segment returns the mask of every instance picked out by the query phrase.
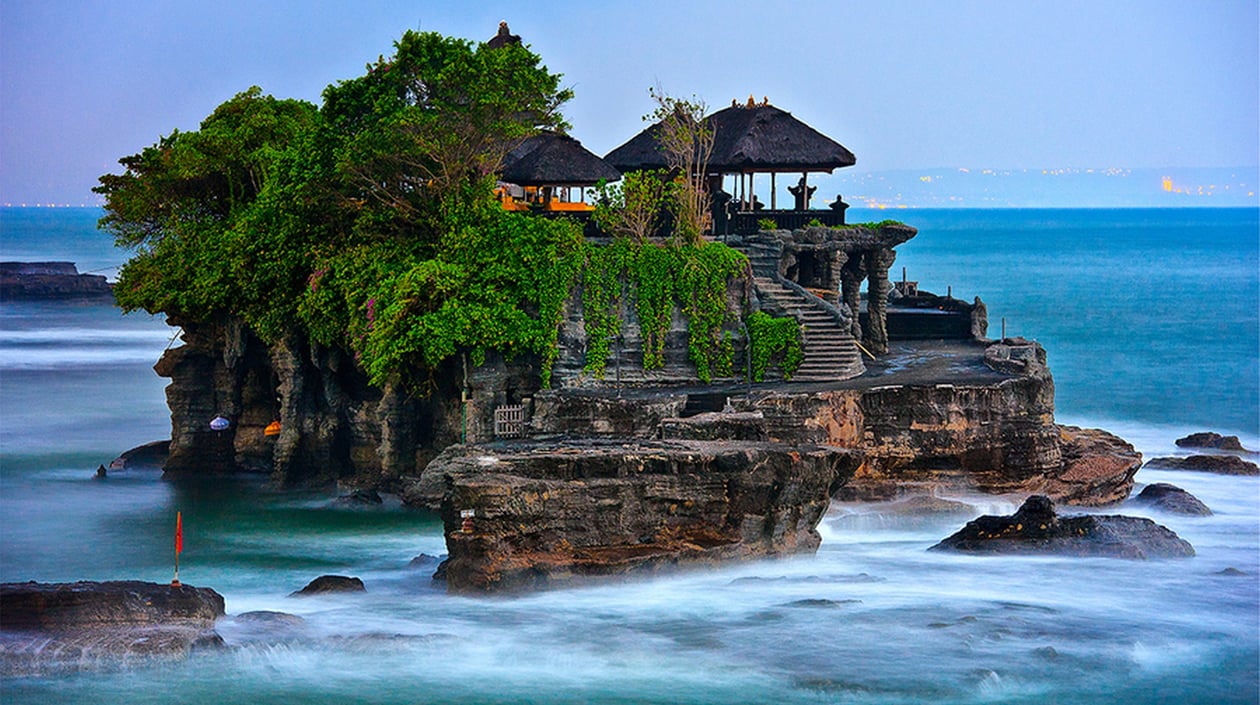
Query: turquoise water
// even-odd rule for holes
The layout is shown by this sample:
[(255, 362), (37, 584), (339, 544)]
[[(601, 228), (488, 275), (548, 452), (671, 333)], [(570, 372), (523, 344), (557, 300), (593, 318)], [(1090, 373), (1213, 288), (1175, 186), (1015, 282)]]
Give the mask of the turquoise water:
[[(226, 619), (219, 629), (233, 649), (151, 668), (0, 680), (0, 701), (7, 703), (439, 703), (1116, 703), (1256, 703), (1260, 688), (1260, 479), (1143, 470), (1139, 482), (1171, 481), (1195, 493), (1217, 513), (1203, 520), (1149, 514), (1194, 544), (1199, 556), (1185, 561), (962, 557), (925, 551), (965, 519), (907, 520), (870, 505), (834, 506), (820, 528), (825, 540), (817, 555), (503, 599), (450, 598), (430, 582), (433, 561), (411, 559), (444, 552), (440, 521), (427, 511), (339, 508), (328, 491), (278, 492), (255, 480), (173, 483), (150, 471), (127, 471), (94, 481), (93, 469), (126, 448), (167, 435), (162, 385), (150, 367), (170, 341), (170, 329), (158, 318), (122, 315), (106, 305), (0, 303), (0, 580), (170, 579), (174, 515), (182, 511), (186, 536), (180, 578), (224, 593), (229, 615), (260, 609), (292, 612), (308, 620), (303, 632), (278, 637)], [(1004, 315), (1009, 332), (1045, 342), (1057, 383), (1059, 418), (1118, 431), (1149, 455), (1169, 454), (1183, 432), (1208, 429), (1241, 433), (1249, 447), (1260, 445), (1257, 429), (1257, 211), (939, 211), (898, 212), (922, 232), (898, 258), (923, 288), (987, 301), (995, 336)], [(103, 266), (122, 259), (92, 227), (98, 211), (0, 211), (0, 259), (90, 260)], [(364, 595), (298, 599), (286, 595), (325, 572), (360, 576), (369, 590)], [(966, 496), (977, 513), (1010, 512), (1012, 500)], [(881, 220), (887, 213), (857, 213), (853, 220)]]

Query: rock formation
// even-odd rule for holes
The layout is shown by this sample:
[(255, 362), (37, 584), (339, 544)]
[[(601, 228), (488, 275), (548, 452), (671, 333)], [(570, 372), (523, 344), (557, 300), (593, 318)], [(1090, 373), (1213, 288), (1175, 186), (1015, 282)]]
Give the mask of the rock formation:
[(1166, 483), (1155, 483), (1147, 486), (1133, 499), (1133, 503), (1142, 505), (1164, 512), (1186, 516), (1211, 516), (1213, 512), (1196, 497), (1182, 488)]
[(1209, 472), (1218, 474), (1251, 476), (1260, 475), (1260, 468), (1256, 463), (1231, 455), (1192, 455), (1185, 457), (1160, 457), (1151, 459), (1146, 465), (1152, 468), (1159, 469)]
[(1050, 499), (1039, 494), (1028, 498), (1016, 513), (1010, 516), (982, 516), (970, 522), (960, 530), (928, 550), (985, 554), (1047, 554), (1112, 557), (1133, 559), (1190, 557), (1194, 555), (1193, 547), (1170, 530), (1148, 519), (1115, 515), (1087, 515), (1058, 517)]
[(441, 501), (449, 554), (445, 567), (448, 589), (455, 591), (506, 591), (571, 582), (585, 577), (660, 570), (665, 567), (815, 550), (821, 541), (816, 528), (835, 489), (849, 477), (857, 463), (856, 454), (833, 448), (743, 442), (590, 440), (580, 443), (539, 442), (450, 447), (430, 464), (425, 473), (443, 477), (446, 487)]
[[(1127, 498), (1141, 458), (1132, 447), (1107, 433), (1055, 425), (1054, 386), (1042, 347), (1025, 339), (896, 342), (879, 321), (895, 244), (915, 235), (913, 228), (890, 226), (835, 234), (816, 228), (791, 234), (761, 233), (777, 244), (757, 255), (749, 277), (766, 268), (795, 275), (795, 286), (830, 286), (821, 298), (842, 336), (857, 335), (890, 354), (837, 376), (813, 375), (806, 382), (751, 385), (735, 378), (701, 384), (687, 358), (686, 322), (676, 307), (666, 340), (663, 368), (645, 372), (633, 306), (623, 307), (622, 337), (613, 345), (603, 379), (583, 371), (586, 344), (580, 295), (567, 302), (550, 389), (540, 389), (538, 360), (524, 355), (510, 362), (494, 355), (478, 367), (455, 358), (442, 365), (426, 388), (372, 387), (353, 358), (295, 337), (266, 345), (236, 319), (196, 322), (167, 319), (183, 328), (183, 346), (167, 351), (155, 369), (173, 380), (166, 392), (173, 420), (167, 473), (269, 472), (278, 484), (339, 482), (343, 487), (398, 492), (406, 504), (443, 508), (450, 557), (442, 567), (451, 590), (505, 590), (670, 565), (813, 550), (818, 544), (815, 528), (830, 498), (885, 500), (942, 490), (1041, 493), (1065, 503), (1101, 506)], [(751, 282), (737, 277), (727, 285), (727, 308), (747, 300)], [(863, 278), (877, 301), (858, 326), (858, 286)], [(227, 420), (227, 428), (210, 428), (216, 416)], [(460, 512), (472, 512), (471, 529)]]
[(74, 263), (68, 262), (0, 262), (0, 300), (77, 299), (113, 299), (113, 291), (105, 276), (79, 273)]
[(314, 579), (300, 590), (294, 592), (289, 596), (307, 596), (320, 594), (362, 592), (366, 591), (364, 584), (360, 578), (348, 576), (332, 575), (324, 575)]
[(1233, 451), (1246, 451), (1238, 436), (1224, 436), (1215, 432), (1196, 432), (1176, 440), (1175, 444), (1179, 447), (1215, 449)]
[(183, 658), (194, 648), (219, 646), (223, 642), (213, 630), (215, 620), (224, 615), (224, 599), (214, 590), (186, 585), (177, 587), (137, 581), (55, 583), (0, 583), (0, 672), (8, 675), (115, 666), (150, 659), (165, 660)]

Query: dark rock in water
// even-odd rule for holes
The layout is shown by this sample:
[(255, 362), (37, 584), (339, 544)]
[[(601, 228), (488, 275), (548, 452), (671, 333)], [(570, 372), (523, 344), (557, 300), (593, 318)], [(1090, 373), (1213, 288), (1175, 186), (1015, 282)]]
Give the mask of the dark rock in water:
[(137, 469), (148, 469), (161, 470), (169, 454), (170, 440), (164, 440), (151, 442), (128, 450), (110, 462), (108, 469), (111, 471)]
[(1231, 577), (1237, 577), (1246, 576), (1250, 574), (1232, 567), (1230, 567), (1217, 572), (1216, 575)]
[(1238, 436), (1224, 436), (1215, 432), (1197, 432), (1176, 440), (1175, 443), (1178, 447), (1215, 449), (1237, 451), (1245, 451)]
[(419, 569), (436, 568), (444, 559), (444, 557), (421, 553), (409, 562), (408, 567)]
[(1051, 500), (1044, 496), (1034, 495), (1027, 500), (1013, 516), (982, 516), (970, 522), (962, 529), (929, 549), (990, 554), (1053, 554), (1112, 557), (1135, 559), (1188, 557), (1194, 555), (1193, 547), (1170, 530), (1148, 519), (1115, 515), (1084, 515), (1058, 518)]
[(113, 298), (112, 288), (104, 276), (79, 273), (73, 262), (0, 262), (0, 300), (76, 299)]
[(372, 506), (378, 506), (383, 504), (383, 500), (380, 494), (374, 490), (368, 489), (357, 489), (348, 494), (341, 496), (334, 500), (334, 504), (341, 507)]
[(880, 513), (922, 517), (927, 516), (956, 515), (974, 515), (975, 511), (973, 506), (964, 502), (925, 495), (917, 495), (904, 498), (880, 507)]
[(241, 613), (232, 617), (235, 622), (243, 623), (269, 625), (288, 627), (306, 627), (306, 620), (300, 616), (282, 612), (264, 610)]
[(1253, 476), (1260, 475), (1260, 468), (1257, 464), (1232, 455), (1192, 455), (1187, 457), (1163, 457), (1151, 459), (1145, 466), (1160, 469), (1210, 472), (1218, 474), (1246, 476)]
[(143, 661), (181, 659), (196, 649), (221, 647), (224, 641), (213, 629), (216, 618), (224, 616), (224, 600), (215, 590), (185, 585), (179, 587), (135, 581), (46, 584), (32, 582), (0, 584), (0, 675), (39, 674), (121, 666)]
[(33, 582), (0, 584), (0, 629), (56, 629), (128, 624), (168, 624), (185, 622), (209, 625), (225, 614), (223, 597), (213, 590), (185, 585), (179, 587), (138, 581), (82, 582), (50, 584)]
[(335, 575), (324, 575), (315, 579), (302, 589), (291, 594), (290, 596), (303, 596), (319, 594), (357, 592), (366, 592), (365, 586), (360, 578)]
[(1161, 511), (1188, 516), (1211, 516), (1212, 512), (1208, 507), (1190, 493), (1174, 485), (1166, 483), (1156, 483), (1146, 486), (1133, 501)]

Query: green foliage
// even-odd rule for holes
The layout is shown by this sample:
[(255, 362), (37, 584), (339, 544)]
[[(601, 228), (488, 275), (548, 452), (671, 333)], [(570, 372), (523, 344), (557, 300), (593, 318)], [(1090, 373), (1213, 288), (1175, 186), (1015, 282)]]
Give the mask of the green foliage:
[(786, 379), (790, 379), (803, 361), (803, 348), (801, 337), (800, 325), (796, 319), (790, 317), (776, 318), (760, 310), (749, 315), (745, 321), (747, 328), (753, 381), (762, 382), (770, 364), (777, 359)]
[(704, 183), (716, 133), (705, 118), (706, 104), (694, 97), (690, 100), (669, 96), (658, 88), (649, 90), (649, 94), (657, 104), (657, 108), (645, 118), (657, 122), (656, 139), (670, 169), (677, 177), (669, 199), (674, 218), (674, 237), (678, 243), (692, 246), (702, 244), (702, 237), (711, 227), (710, 196)]
[(461, 197), (461, 187), (499, 171), (504, 155), (522, 139), (542, 129), (559, 129), (566, 126), (557, 109), (571, 97), (571, 90), (559, 88), (560, 75), (548, 72), (538, 57), (521, 44), (494, 48), (429, 32), (407, 31), (395, 44), (395, 54), (368, 67), (367, 74), (326, 88), (324, 116), (346, 138), (337, 152), (338, 169), (345, 175), (346, 195), (361, 204), (364, 216), (379, 224), (424, 222), (441, 215), (444, 200)]
[(582, 236), (574, 224), (514, 217), (496, 208), (490, 192), (504, 152), (538, 129), (564, 126), (557, 110), (570, 94), (527, 48), (515, 45), (496, 49), (430, 33), (406, 32), (395, 45), (395, 55), (372, 64), (365, 75), (327, 88), (322, 109), (301, 101), (276, 100), (254, 87), (218, 107), (195, 132), (175, 132), (138, 154), (122, 158), (123, 174), (102, 176), (96, 191), (106, 197), (106, 214), (100, 225), (136, 253), (121, 273), (117, 293), (121, 306), (201, 320), (238, 315), (267, 341), (295, 333), (352, 350), (376, 383), (396, 375), (418, 378), (458, 351), (540, 354), (546, 380), (555, 353), (561, 307), (583, 262)]
[(730, 376), (733, 366), (733, 342), (723, 326), (732, 320), (726, 297), (729, 280), (747, 270), (748, 262), (744, 255), (720, 243), (677, 247), (652, 243), (635, 243), (620, 239), (605, 247), (591, 247), (588, 257), (583, 298), (587, 345), (586, 370), (599, 377), (603, 376), (609, 351), (608, 341), (620, 334), (620, 321), (626, 297), (634, 296), (643, 346), (643, 366), (645, 370), (658, 369), (664, 365), (664, 349), (674, 307), (678, 306), (688, 319), (689, 355), (701, 380), (710, 381), (714, 375)]
[(579, 226), (570, 221), (543, 219), (487, 208), (480, 218), (444, 235), (435, 257), (418, 247), (408, 247), (385, 241), (355, 248), (328, 258), (310, 282), (301, 310), (308, 327), (317, 338), (351, 348), (375, 384), (395, 376), (414, 377), (410, 382), (424, 382), (419, 376), (464, 349), (478, 365), (492, 349), (510, 357), (529, 352), (541, 356), (543, 385), (549, 382), (563, 306), (575, 282), (585, 254)]
[(597, 205), (593, 214), (594, 222), (604, 231), (618, 237), (627, 237), (639, 243), (644, 242), (660, 228), (664, 220), (665, 210), (670, 199), (673, 184), (661, 170), (627, 172), (620, 181), (612, 184), (602, 183), (597, 187), (595, 195)]
[(742, 253), (718, 243), (710, 243), (701, 247), (680, 249), (679, 269), (676, 276), (676, 295), (688, 320), (688, 343), (689, 357), (696, 366), (698, 378), (706, 382), (712, 378), (714, 370), (729, 375), (732, 367), (733, 347), (723, 336), (723, 327), (729, 317), (726, 295), (728, 280), (748, 269), (748, 260)]
[(625, 274), (635, 259), (635, 249), (628, 240), (619, 237), (606, 247), (588, 246), (582, 293), (584, 325), (587, 339), (586, 363), (584, 369), (598, 378), (603, 378), (610, 349), (610, 342), (620, 336), (626, 293)]
[[(726, 296), (729, 280), (748, 266), (745, 257), (725, 246), (701, 240), (707, 209), (699, 182), (707, 157), (701, 105), (655, 96), (676, 131), (679, 181), (652, 174), (632, 176), (607, 192), (609, 203), (596, 215), (619, 237), (607, 248), (587, 245), (576, 223), (505, 212), (493, 200), (494, 174), (507, 150), (538, 129), (563, 127), (557, 108), (571, 95), (525, 46), (493, 48), (431, 33), (408, 32), (395, 44), (395, 54), (369, 66), (365, 75), (328, 87), (322, 108), (300, 101), (276, 100), (254, 87), (218, 107), (195, 132), (175, 132), (122, 161), (124, 173), (100, 177), (107, 210), (100, 224), (136, 253), (123, 269), (116, 294), (124, 309), (166, 313), (192, 321), (239, 317), (268, 342), (294, 334), (351, 352), (376, 385), (394, 379), (422, 387), (443, 361), (465, 352), (477, 364), (490, 353), (538, 355), (548, 385), (564, 304), (581, 276), (589, 339), (588, 370), (602, 375), (610, 340), (620, 334), (622, 311), (633, 300), (643, 330), (645, 369), (660, 368), (673, 307), (680, 306), (689, 323), (689, 352), (701, 379), (730, 374), (733, 345)], [(678, 228), (668, 245), (649, 243), (670, 201)]]
[(768, 218), (760, 218), (757, 222), (760, 230), (767, 231), (778, 229), (778, 224), (774, 219)]
[(862, 227), (873, 230), (878, 230), (886, 226), (900, 226), (905, 224), (900, 221), (888, 219), (876, 222), (868, 222), (853, 224), (858, 227)]

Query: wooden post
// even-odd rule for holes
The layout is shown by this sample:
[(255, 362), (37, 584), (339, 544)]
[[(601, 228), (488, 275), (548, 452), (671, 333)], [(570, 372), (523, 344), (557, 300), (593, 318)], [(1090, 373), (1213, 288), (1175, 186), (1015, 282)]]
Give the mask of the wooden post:
[(771, 210), (775, 210), (777, 207), (776, 195), (777, 197), (776, 180), (776, 172), (771, 171), (771, 187), (770, 206)]

